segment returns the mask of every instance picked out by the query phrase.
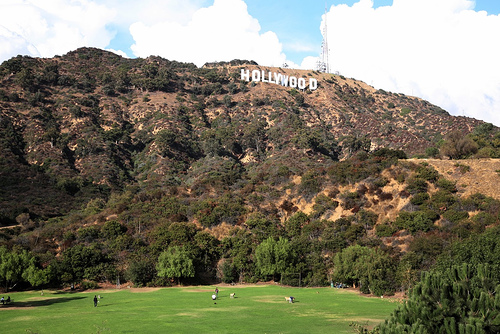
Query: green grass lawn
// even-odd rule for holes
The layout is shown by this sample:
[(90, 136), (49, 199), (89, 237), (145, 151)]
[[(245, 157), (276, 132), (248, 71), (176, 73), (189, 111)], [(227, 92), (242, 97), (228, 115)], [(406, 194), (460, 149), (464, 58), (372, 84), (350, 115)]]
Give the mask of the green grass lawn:
[[(76, 292), (46, 291), (42, 297), (39, 291), (15, 293), (9, 295), (15, 300), (12, 306), (0, 306), (0, 333), (7, 333), (160, 333), (353, 333), (353, 329), (348, 325), (353, 321), (366, 325), (375, 325), (387, 317), (398, 304), (385, 299), (364, 297), (355, 292), (340, 289), (322, 288), (291, 288), (276, 286), (251, 286), (219, 287), (219, 297), (215, 302), (210, 298), (215, 287), (199, 286), (201, 287), (167, 288), (155, 290), (143, 289), (99, 290), (95, 292)], [(285, 296), (295, 296), (296, 302), (292, 304), (285, 302)], [(97, 307), (93, 307), (93, 296), (102, 295)], [(230, 298), (230, 292), (236, 292), (236, 298)]]

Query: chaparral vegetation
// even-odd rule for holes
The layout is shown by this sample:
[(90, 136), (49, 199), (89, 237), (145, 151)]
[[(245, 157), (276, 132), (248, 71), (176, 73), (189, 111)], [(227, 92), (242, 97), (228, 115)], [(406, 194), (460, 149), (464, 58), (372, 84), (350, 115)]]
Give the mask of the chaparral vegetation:
[[(157, 57), (126, 59), (99, 49), (84, 48), (50, 59), (17, 56), (0, 64), (0, 287), (4, 292), (65, 287), (87, 289), (118, 282), (140, 287), (157, 287), (221, 283), (278, 282), (288, 286), (319, 287), (338, 282), (374, 296), (405, 294), (408, 301), (376, 330), (391, 332), (498, 332), (498, 317), (500, 186), (500, 131), (496, 126), (473, 119), (455, 116), (418, 98), (387, 92), (339, 75), (288, 69), (270, 69), (249, 61), (207, 64), (202, 68)], [(241, 69), (318, 80), (314, 91), (241, 80)]]

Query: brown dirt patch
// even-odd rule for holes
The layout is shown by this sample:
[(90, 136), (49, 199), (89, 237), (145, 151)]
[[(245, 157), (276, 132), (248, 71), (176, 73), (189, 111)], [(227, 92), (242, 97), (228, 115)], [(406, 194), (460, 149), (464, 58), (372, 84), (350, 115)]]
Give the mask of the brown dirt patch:
[(498, 200), (500, 200), (500, 171), (500, 159), (476, 159), (454, 160), (424, 159), (411, 160), (417, 163), (426, 162), (432, 166), (442, 175), (447, 179), (451, 180), (456, 182), (457, 188), (462, 195), (467, 197), (476, 193), (480, 193)]

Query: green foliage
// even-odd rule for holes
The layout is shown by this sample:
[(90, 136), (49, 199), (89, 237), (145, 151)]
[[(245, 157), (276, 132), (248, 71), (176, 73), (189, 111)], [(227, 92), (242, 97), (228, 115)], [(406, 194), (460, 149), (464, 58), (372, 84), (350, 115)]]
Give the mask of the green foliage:
[(422, 211), (412, 212), (401, 211), (393, 224), (396, 227), (400, 229), (406, 229), (409, 233), (415, 234), (420, 231), (426, 232), (430, 230), (433, 225), (433, 221), (429, 215)]
[(424, 179), (416, 177), (411, 178), (407, 180), (407, 185), (406, 190), (411, 194), (423, 193), (427, 192), (428, 186), (427, 182)]
[(174, 246), (169, 248), (165, 251), (160, 254), (156, 268), (158, 272), (158, 276), (162, 277), (171, 278), (177, 278), (179, 283), (181, 278), (194, 277), (195, 273), (195, 269), (193, 264), (193, 260), (191, 256), (187, 250), (183, 247)]
[(431, 158), (435, 158), (439, 157), (439, 148), (435, 147), (427, 147), (425, 151), (426, 156)]
[(101, 229), (101, 233), (105, 238), (110, 239), (115, 239), (121, 235), (123, 235), (127, 230), (128, 229), (117, 221), (113, 220), (106, 222)]
[(400, 115), (402, 116), (405, 116), (409, 114), (411, 111), (411, 109), (406, 107), (404, 107), (402, 108), (401, 109)]
[(31, 282), (33, 282), (33, 286), (37, 286), (46, 282), (43, 271), (38, 271), (35, 267), (35, 260), (32, 254), (26, 250), (17, 249), (9, 250), (4, 246), (0, 246), (0, 283), (6, 290), (11, 289), (16, 285), (24, 280)]
[(226, 259), (222, 262), (222, 269), (221, 267), (222, 274), (221, 281), (224, 283), (233, 283), (235, 282), (237, 278), (237, 274), (235, 268), (235, 267), (231, 262)]
[(77, 233), (79, 239), (88, 243), (92, 242), (97, 239), (98, 239), (100, 235), (100, 231), (94, 226), (86, 226), (88, 227), (83, 227), (78, 230)]
[(368, 154), (363, 160), (360, 156), (355, 156), (349, 159), (333, 164), (327, 171), (327, 173), (333, 183), (346, 184), (358, 182), (369, 177), (376, 177), (383, 169), (388, 167), (397, 163), (399, 159), (403, 159), (407, 156), (401, 151), (386, 149), (381, 149)]
[(156, 271), (155, 264), (151, 261), (150, 261), (148, 257), (144, 257), (139, 260), (130, 261), (126, 273), (126, 278), (132, 282), (133, 282), (135, 286), (145, 286), (154, 279), (157, 273)]
[(291, 261), (291, 248), (288, 240), (280, 237), (277, 242), (273, 237), (270, 237), (264, 241), (255, 249), (256, 265), (262, 275), (271, 276), (275, 277), (276, 274), (281, 274), (285, 272)]
[(339, 203), (338, 202), (333, 200), (329, 197), (323, 194), (319, 194), (314, 200), (315, 204), (313, 205), (313, 209), (312, 218), (318, 218), (322, 215), (328, 210), (335, 210)]
[[(458, 263), (469, 263), (474, 266), (478, 266), (479, 264), (486, 263), (490, 265), (494, 268), (500, 268), (500, 227), (496, 226), (486, 230), (483, 234), (473, 234), (467, 239), (454, 242), (451, 246), (438, 260), (438, 268), (447, 268)], [(500, 283), (500, 271), (496, 270), (495, 275), (496, 280)]]
[(243, 200), (239, 197), (232, 197), (228, 192), (224, 196), (220, 197), (217, 201), (213, 200), (207, 200), (199, 202), (196, 209), (197, 211), (196, 216), (201, 224), (205, 227), (215, 226), (225, 222), (232, 225), (236, 224), (240, 219), (240, 218), (246, 211)]
[(354, 284), (361, 284), (361, 287), (365, 293), (371, 292), (377, 295), (382, 295), (388, 293), (392, 293), (394, 288), (391, 284), (392, 280), (391, 277), (394, 271), (394, 262), (390, 257), (379, 250), (357, 245), (353, 245), (336, 254), (334, 260), (334, 271), (333, 280), (349, 285)]
[(322, 179), (320, 175), (315, 171), (308, 171), (302, 175), (301, 182), (299, 188), (299, 192), (303, 195), (307, 197), (311, 197), (316, 194), (320, 191), (320, 186), (322, 182)]
[(453, 208), (450, 208), (442, 214), (443, 218), (446, 219), (451, 222), (456, 223), (466, 219), (470, 217), (469, 216), (468, 212), (464, 211), (459, 211)]
[(427, 192), (424, 193), (417, 193), (412, 196), (411, 200), (410, 200), (412, 204), (417, 205), (421, 205), (423, 204), (431, 198)]
[(478, 145), (468, 136), (464, 136), (462, 132), (456, 131), (448, 134), (445, 141), (440, 149), (441, 155), (448, 156), (453, 159), (463, 159), (469, 157), (478, 151)]
[(381, 224), (379, 224), (375, 226), (376, 234), (379, 237), (391, 237), (397, 230), (396, 228), (392, 227), (392, 225), (385, 223)]
[(285, 223), (285, 229), (289, 237), (291, 238), (300, 236), (302, 228), (306, 225), (305, 224), (309, 222), (309, 217), (301, 211), (299, 211), (290, 217)]
[(87, 247), (81, 244), (80, 244), (65, 250), (62, 254), (62, 260), (59, 268), (63, 282), (68, 283), (74, 282), (76, 283), (82, 281), (83, 279), (98, 280), (101, 273), (94, 271), (97, 269), (103, 264), (109, 262), (109, 259), (96, 244)]
[(267, 217), (260, 213), (256, 213), (249, 216), (245, 223), (251, 230), (253, 235), (258, 239), (256, 240), (263, 241), (269, 237), (273, 237), (278, 236), (278, 228), (279, 222), (271, 217)]
[(433, 183), (438, 180), (439, 176), (439, 174), (433, 167), (428, 165), (429, 164), (420, 164), (417, 168), (416, 173), (417, 171), (417, 177), (430, 182)]
[(437, 180), (436, 185), (442, 190), (447, 191), (451, 193), (457, 192), (456, 183), (457, 182), (451, 181), (441, 177)]
[(496, 296), (500, 289), (500, 285), (492, 276), (493, 268), (487, 265), (481, 265), (476, 268), (468, 264), (454, 266), (444, 272), (434, 271), (423, 275), (420, 282), (411, 290), (408, 300), (401, 306), (397, 308), (388, 320), (379, 326), (378, 330), (382, 333), (491, 333), (500, 331), (500, 305)]

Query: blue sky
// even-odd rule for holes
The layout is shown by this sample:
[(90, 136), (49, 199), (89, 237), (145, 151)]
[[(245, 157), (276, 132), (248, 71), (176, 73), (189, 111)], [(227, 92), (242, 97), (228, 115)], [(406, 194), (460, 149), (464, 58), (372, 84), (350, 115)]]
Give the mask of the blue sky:
[(456, 115), (470, 116), (500, 125), (500, 75), (498, 37), (500, 33), (500, 0), (329, 0), (232, 0), (1, 0), (0, 5), (0, 62), (20, 54), (41, 57), (54, 57), (83, 46), (100, 47), (128, 57), (145, 57), (156, 55), (172, 60), (192, 62), (201, 67), (206, 62), (240, 59), (256, 60), (260, 65), (281, 66), (285, 63), (292, 67), (310, 69), (315, 67), (321, 50), (322, 28), (325, 23), (325, 3), (327, 7), (328, 40), (330, 51), (330, 64), (332, 71), (363, 81), (377, 88), (423, 98)]

